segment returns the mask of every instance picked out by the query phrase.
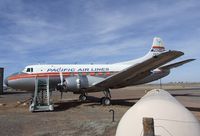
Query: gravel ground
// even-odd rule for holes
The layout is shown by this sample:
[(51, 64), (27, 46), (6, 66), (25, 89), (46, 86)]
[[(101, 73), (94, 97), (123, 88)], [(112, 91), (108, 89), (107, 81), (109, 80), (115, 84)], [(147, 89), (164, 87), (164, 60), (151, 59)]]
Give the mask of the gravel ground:
[[(19, 104), (19, 101), (24, 101), (30, 98), (31, 94), (26, 92), (22, 92), (10, 90), (5, 93), (5, 95), (0, 95), (0, 136), (59, 136), (114, 136), (119, 121), (125, 112), (133, 105), (149, 90), (160, 87), (154, 85), (142, 85), (144, 86), (131, 87), (115, 90), (112, 91), (112, 106), (102, 106), (98, 102), (103, 95), (101, 92), (97, 93), (89, 94), (89, 101), (83, 103), (78, 101), (79, 95), (75, 95), (71, 93), (65, 93), (61, 101), (59, 92), (53, 92), (53, 100), (55, 104), (55, 111), (51, 112), (36, 112), (32, 113), (28, 111), (28, 104)], [(200, 84), (172, 85), (167, 85), (163, 86), (164, 89), (173, 90), (169, 92), (185, 106), (200, 120)], [(112, 116), (109, 110), (112, 109), (115, 111), (115, 122), (112, 122)]]

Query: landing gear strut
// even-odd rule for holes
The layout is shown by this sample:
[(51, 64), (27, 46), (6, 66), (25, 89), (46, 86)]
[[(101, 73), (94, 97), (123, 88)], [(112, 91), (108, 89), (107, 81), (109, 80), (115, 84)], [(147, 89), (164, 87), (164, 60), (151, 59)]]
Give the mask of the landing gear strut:
[(102, 104), (107, 106), (111, 104), (111, 98), (110, 100), (111, 96), (109, 88), (108, 90), (105, 90), (104, 93), (105, 97), (102, 97), (101, 100), (101, 104)]

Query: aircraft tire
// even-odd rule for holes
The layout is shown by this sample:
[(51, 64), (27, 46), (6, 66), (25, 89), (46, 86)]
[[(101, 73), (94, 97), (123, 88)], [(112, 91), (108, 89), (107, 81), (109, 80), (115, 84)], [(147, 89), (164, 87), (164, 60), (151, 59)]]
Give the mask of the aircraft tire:
[(103, 104), (104, 104), (103, 101), (104, 98), (105, 100), (105, 97), (103, 97), (100, 99), (100, 103)]
[(102, 104), (106, 106), (108, 106), (112, 103), (111, 102), (110, 98), (106, 97), (105, 96), (102, 100)]
[(79, 100), (82, 101), (86, 101), (87, 100), (87, 96), (82, 94), (79, 96)]

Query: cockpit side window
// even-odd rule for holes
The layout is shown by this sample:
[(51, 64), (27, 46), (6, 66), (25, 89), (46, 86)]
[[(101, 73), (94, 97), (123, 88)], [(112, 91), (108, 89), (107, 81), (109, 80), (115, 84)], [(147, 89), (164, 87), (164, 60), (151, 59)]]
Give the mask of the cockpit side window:
[(30, 72), (31, 69), (29, 68), (27, 68), (26, 72)]
[(33, 68), (27, 68), (26, 72), (33, 72)]

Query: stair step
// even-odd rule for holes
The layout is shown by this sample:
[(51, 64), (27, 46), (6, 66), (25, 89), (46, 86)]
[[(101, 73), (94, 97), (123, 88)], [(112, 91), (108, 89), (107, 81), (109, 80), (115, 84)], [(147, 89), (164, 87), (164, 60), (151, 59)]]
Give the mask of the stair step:
[(32, 103), (29, 108), (30, 111), (52, 111), (53, 109), (53, 105), (50, 101), (49, 83), (49, 77), (45, 82), (43, 78), (43, 80), (39, 79), (36, 78), (35, 82), (35, 86), (38, 86), (35, 89), (34, 98)]

